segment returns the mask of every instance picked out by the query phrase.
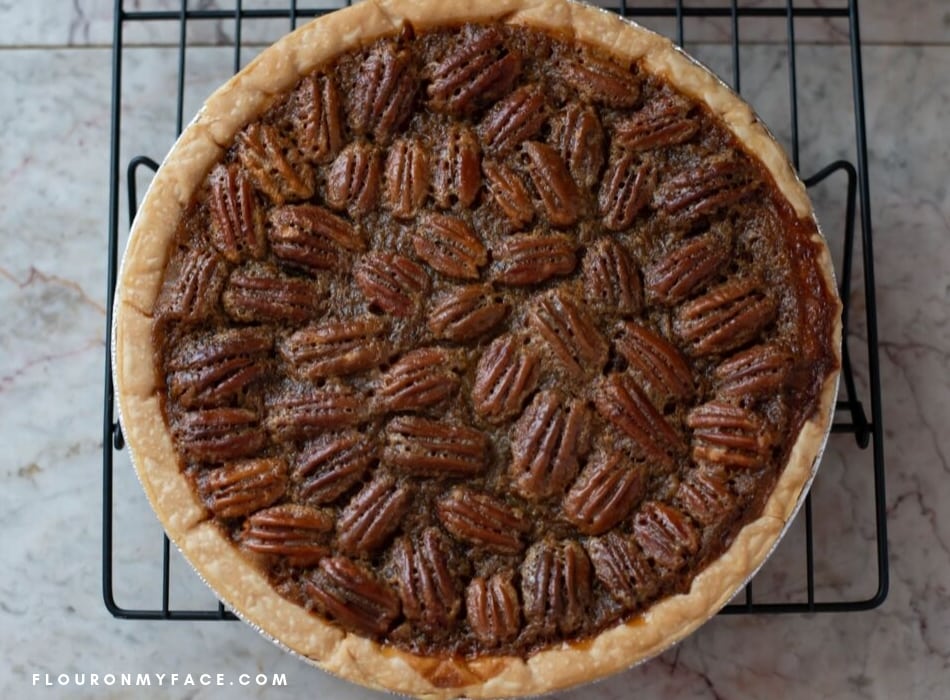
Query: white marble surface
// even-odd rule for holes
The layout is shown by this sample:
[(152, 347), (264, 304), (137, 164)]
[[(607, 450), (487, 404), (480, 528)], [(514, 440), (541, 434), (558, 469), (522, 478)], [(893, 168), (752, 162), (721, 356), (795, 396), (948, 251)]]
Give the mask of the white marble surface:
[[(86, 673), (225, 673), (226, 682), (243, 673), (285, 673), (289, 688), (247, 688), (251, 697), (376, 697), (297, 662), (241, 623), (175, 623), (114, 620), (104, 609), (101, 596), (100, 414), (102, 398), (110, 63), (108, 2), (76, 1), (84, 20), (65, 3), (0, 3), (0, 162), (0, 411), (4, 453), (0, 475), (0, 697), (234, 698), (229, 688), (48, 688), (33, 685), (33, 674)], [(879, 42), (864, 49), (885, 421), (892, 588), (884, 607), (864, 614), (718, 617), (685, 642), (654, 661), (591, 688), (558, 695), (562, 698), (945, 698), (950, 684), (950, 511), (950, 436), (950, 197), (948, 193), (950, 100), (950, 41), (944, 1), (907, 3), (901, 14), (915, 22), (887, 20), (888, 3), (865, 1), (865, 34)], [(816, 578), (820, 600), (869, 596), (874, 583), (869, 457), (840, 435), (833, 438), (815, 488)], [(818, 44), (799, 48), (802, 172), (809, 174), (837, 157), (854, 158), (847, 47)], [(151, 45), (125, 53), (122, 163), (140, 152), (159, 159), (174, 138), (175, 50)], [(116, 464), (115, 594), (121, 606), (156, 606), (159, 602), (160, 532), (121, 453)], [(757, 44), (742, 50), (742, 88), (783, 141), (790, 140), (784, 48)], [(798, 601), (804, 590), (802, 528), (798, 522), (754, 584), (757, 598)], [(224, 48), (198, 48), (188, 52), (187, 113), (228, 73), (233, 53)], [(173, 606), (206, 606), (213, 600), (183, 563), (173, 558)], [(831, 244), (840, 244), (842, 183), (834, 181), (814, 192)], [(867, 362), (860, 351), (865, 326), (857, 321), (851, 332), (858, 383), (863, 393)], [(693, 46), (713, 66), (729, 75), (727, 46)], [(864, 299), (858, 293), (851, 299), (856, 318), (864, 311)]]

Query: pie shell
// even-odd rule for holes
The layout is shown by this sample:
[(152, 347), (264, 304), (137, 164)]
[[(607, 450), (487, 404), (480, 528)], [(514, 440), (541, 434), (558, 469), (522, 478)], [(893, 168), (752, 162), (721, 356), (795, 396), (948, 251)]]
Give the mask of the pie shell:
[[(728, 549), (694, 578), (689, 591), (660, 601), (640, 615), (581, 642), (563, 643), (526, 658), (488, 655), (473, 659), (417, 656), (343, 630), (280, 596), (258, 569), (213, 525), (179, 467), (179, 459), (162, 413), (152, 343), (153, 313), (178, 220), (193, 194), (239, 130), (262, 113), (305, 74), (340, 53), (397, 33), (406, 20), (418, 29), (468, 21), (498, 21), (546, 30), (602, 49), (662, 77), (684, 93), (705, 103), (765, 166), (800, 220), (815, 218), (805, 190), (783, 151), (746, 103), (714, 75), (662, 37), (612, 13), (566, 0), (367, 0), (314, 21), (281, 39), (213, 94), (175, 144), (154, 179), (136, 217), (122, 265), (114, 308), (113, 369), (122, 425), (140, 481), (167, 534), (215, 593), (238, 615), (273, 640), (329, 672), (366, 686), (426, 698), (522, 696), (550, 692), (607, 676), (653, 656), (686, 637), (718, 611), (764, 562), (797, 510), (812, 479), (830, 427), (837, 389), (837, 370), (824, 379), (816, 412), (802, 426), (786, 464), (759, 518), (743, 526)], [(837, 303), (832, 343), (840, 367), (841, 323), (830, 253), (816, 228), (814, 239), (821, 249), (820, 266), (829, 294)]]

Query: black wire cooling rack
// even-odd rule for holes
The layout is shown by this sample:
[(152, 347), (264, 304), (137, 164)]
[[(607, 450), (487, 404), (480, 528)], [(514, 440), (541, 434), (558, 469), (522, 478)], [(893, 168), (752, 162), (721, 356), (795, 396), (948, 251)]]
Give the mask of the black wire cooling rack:
[[(876, 561), (870, 580), (857, 582), (871, 595), (816, 596), (815, 536), (816, 523), (810, 494), (799, 517), (804, 520), (804, 585), (797, 599), (771, 602), (754, 598), (751, 584), (722, 613), (793, 613), (859, 611), (878, 607), (887, 597), (888, 579), (883, 441), (870, 204), (861, 48), (857, 0), (843, 1), (839, 6), (797, 6), (790, 0), (748, 6), (736, 0), (719, 3), (701, 0), (701, 6), (689, 6), (682, 0), (652, 3), (624, 2), (601, 5), (624, 16), (647, 21), (653, 18), (666, 22), (682, 46), (687, 24), (707, 17), (725, 29), (731, 49), (731, 85), (740, 90), (740, 28), (744, 20), (783, 26), (787, 67), (791, 156), (799, 167), (798, 74), (796, 63), (796, 24), (804, 20), (836, 22), (847, 27), (851, 77), (854, 142), (846, 145), (855, 160), (837, 159), (804, 178), (809, 190), (837, 175), (846, 181), (839, 274), (845, 334), (842, 380), (830, 442), (853, 440), (860, 451), (850, 452), (845, 469), (859, 474), (868, 487), (873, 524), (869, 558)], [(214, 2), (181, 0), (177, 8), (166, 9), (126, 9), (123, 0), (115, 0), (113, 45), (107, 308), (103, 432), (103, 593), (105, 605), (114, 617), (130, 619), (216, 620), (237, 619), (220, 603), (207, 609), (177, 609), (170, 601), (171, 554), (168, 537), (155, 546), (155, 570), (161, 557), (161, 599), (153, 606), (131, 610), (116, 603), (114, 585), (123, 575), (114, 560), (114, 531), (116, 527), (114, 455), (125, 447), (122, 432), (115, 413), (111, 366), (111, 316), (119, 254), (121, 196), (123, 169), (121, 160), (123, 99), (122, 92), (123, 58), (131, 48), (126, 38), (129, 27), (150, 25), (177, 32), (177, 132), (182, 131), (190, 27), (213, 22), (230, 24), (234, 72), (242, 66), (242, 39), (250, 22), (283, 20), (291, 30), (301, 21), (331, 11), (334, 7), (302, 7), (304, 0), (288, 0), (284, 6), (250, 7), (251, 1), (233, 0), (233, 6), (222, 10)], [(130, 220), (137, 207), (136, 175), (140, 169), (157, 170), (157, 161), (141, 154), (124, 163)], [(866, 354), (866, 387), (859, 395), (851, 362), (853, 347)], [(852, 289), (856, 237), (860, 252), (860, 288)], [(852, 299), (864, 300), (863, 319), (852, 316)]]

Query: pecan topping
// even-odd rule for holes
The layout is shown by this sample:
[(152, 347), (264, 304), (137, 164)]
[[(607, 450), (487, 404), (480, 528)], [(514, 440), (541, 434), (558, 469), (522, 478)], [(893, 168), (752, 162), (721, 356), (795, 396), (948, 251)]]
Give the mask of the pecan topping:
[(371, 315), (351, 319), (325, 322), (300, 329), (281, 341), (278, 346), (281, 357), (291, 366), (294, 375), (302, 379), (312, 380), (347, 375), (364, 371), (375, 367), (386, 359), (391, 351), (391, 347), (386, 337), (388, 322)]
[(675, 572), (685, 566), (689, 558), (697, 552), (700, 544), (700, 534), (686, 516), (673, 506), (657, 501), (652, 501), (645, 504), (635, 516), (633, 528), (634, 538), (646, 556), (663, 569)]
[(334, 528), (334, 518), (330, 512), (296, 504), (284, 504), (256, 512), (245, 521), (239, 539), (243, 547), (259, 554), (282, 557), (294, 566), (311, 566), (331, 552), (326, 535)]
[(727, 516), (734, 512), (737, 506), (736, 498), (730, 491), (727, 476), (719, 469), (703, 467), (692, 471), (688, 477), (680, 483), (675, 496), (684, 511), (699, 523), (705, 526), (714, 525), (725, 520)]
[(524, 546), (521, 537), (531, 530), (531, 524), (527, 517), (493, 496), (463, 487), (455, 487), (438, 501), (436, 508), (437, 514), (444, 527), (454, 536), (463, 541), (501, 554), (514, 554), (520, 552)]
[(396, 593), (367, 568), (345, 557), (329, 557), (321, 560), (317, 569), (306, 575), (303, 581), (303, 590), (322, 614), (336, 621), (344, 627), (363, 634), (382, 635), (386, 633), (400, 613), (400, 602)]
[(267, 323), (284, 321), (300, 323), (315, 317), (321, 309), (321, 298), (320, 287), (312, 280), (286, 276), (269, 267), (253, 265), (235, 269), (230, 276), (222, 296), (222, 302), (227, 315), (238, 321)]
[(376, 459), (376, 446), (360, 433), (351, 432), (347, 433), (323, 435), (303, 448), (300, 453), (294, 469), (294, 479), (300, 483), (300, 496), (308, 502), (319, 505), (331, 503), (348, 491), (359, 482)]
[(314, 194), (315, 178), (312, 168), (306, 163), (298, 150), (290, 143), (272, 126), (256, 122), (249, 125), (237, 135), (238, 155), (241, 164), (258, 189), (277, 205), (290, 201), (308, 200)]
[(649, 203), (654, 187), (654, 180), (650, 167), (631, 152), (617, 151), (612, 154), (599, 192), (598, 203), (604, 226), (613, 231), (621, 231), (630, 227), (638, 215)]
[(506, 48), (503, 36), (497, 29), (491, 27), (483, 29), (468, 29), (464, 40), (450, 51), (431, 70), (431, 81), (427, 89), (431, 108), (438, 111), (456, 115), (470, 114), (507, 94), (520, 74), (522, 63), (520, 53)]
[(775, 437), (758, 415), (744, 408), (719, 401), (712, 401), (694, 408), (687, 416), (687, 426), (693, 430), (692, 457), (698, 463), (710, 463), (729, 468), (746, 469), (757, 469), (764, 465)]
[(525, 400), (537, 384), (539, 372), (539, 359), (536, 351), (525, 345), (521, 338), (509, 334), (501, 336), (491, 343), (478, 362), (474, 384), (471, 395), (476, 413), (492, 422), (501, 422), (519, 413)]
[(408, 258), (397, 254), (379, 251), (373, 251), (362, 258), (354, 267), (353, 275), (357, 284), (369, 302), (385, 312), (397, 316), (405, 317), (411, 315), (419, 302), (419, 297), (429, 288), (429, 277), (422, 267)]
[(650, 300), (666, 305), (675, 305), (687, 299), (691, 294), (716, 276), (723, 266), (731, 258), (731, 246), (725, 236), (712, 231), (697, 237), (690, 238), (644, 270), (644, 276), (646, 291)]
[(428, 320), (428, 327), (437, 337), (459, 342), (475, 339), (493, 329), (506, 317), (510, 310), (510, 305), (500, 297), (495, 296), (489, 285), (471, 285), (464, 287), (455, 287), (442, 294), (436, 299)]
[(529, 141), (524, 144), (524, 151), (528, 158), (527, 167), (532, 182), (546, 213), (549, 223), (555, 227), (568, 227), (574, 224), (580, 215), (581, 201), (579, 191), (564, 162), (552, 147), (535, 141)]
[(377, 143), (387, 143), (404, 124), (412, 114), (418, 80), (413, 62), (412, 52), (407, 49), (397, 49), (392, 43), (384, 43), (372, 51), (362, 64), (356, 83), (350, 95), (350, 125), (356, 134), (372, 134)]
[(478, 142), (472, 130), (464, 126), (452, 125), (449, 129), (435, 164), (433, 183), (433, 196), (437, 205), (444, 210), (457, 204), (464, 209), (469, 208), (475, 201), (481, 186), (480, 153)]
[(678, 349), (668, 341), (646, 327), (634, 322), (625, 322), (620, 326), (621, 334), (616, 343), (617, 350), (627, 361), (630, 368), (644, 386), (663, 402), (671, 399), (681, 401), (691, 398), (694, 393), (694, 382), (691, 369)]
[(317, 205), (302, 204), (280, 207), (270, 211), (268, 236), (275, 257), (288, 264), (310, 271), (340, 269), (347, 260), (347, 251), (363, 251), (367, 245), (361, 232), (348, 221)]
[(219, 163), (212, 171), (209, 177), (211, 188), (209, 203), (212, 224), (209, 237), (212, 244), (231, 263), (239, 263), (246, 257), (261, 259), (266, 251), (262, 213), (257, 203), (252, 185), (242, 169), (235, 164), (228, 166)]
[(384, 181), (385, 205), (397, 219), (410, 219), (414, 217), (428, 195), (430, 174), (428, 159), (425, 147), (419, 139), (400, 139), (394, 143), (386, 159), (384, 170)]
[(774, 344), (765, 344), (755, 346), (737, 354), (725, 361), (716, 368), (714, 374), (718, 396), (726, 398), (739, 398), (749, 396), (762, 396), (775, 394), (786, 385), (794, 363), (794, 358), (786, 349)]
[(557, 390), (540, 391), (514, 426), (511, 439), (512, 460), (509, 469), (514, 489), (525, 498), (535, 500), (563, 494), (568, 485), (577, 473), (580, 458), (584, 456), (587, 450), (589, 420), (584, 403), (577, 399), (569, 400)]
[(449, 569), (447, 549), (442, 536), (436, 528), (431, 527), (424, 529), (417, 541), (405, 536), (397, 540), (393, 548), (393, 557), (399, 594), (402, 601), (402, 610), (407, 619), (431, 631), (443, 631), (452, 627), (461, 610), (461, 599), (457, 580)]
[(224, 260), (214, 252), (209, 250), (190, 249), (182, 256), (173, 259), (169, 265), (165, 280), (156, 303), (156, 314), (159, 318), (168, 320), (172, 319), (197, 322), (204, 320), (214, 313), (228, 275), (228, 267)]
[(341, 512), (337, 522), (338, 542), (343, 551), (352, 554), (369, 554), (381, 548), (398, 527), (411, 502), (412, 493), (408, 485), (396, 483), (395, 477), (380, 471), (347, 505)]
[(688, 116), (690, 105), (686, 100), (674, 95), (653, 98), (644, 107), (631, 117), (619, 121), (614, 128), (614, 142), (631, 151), (646, 151), (684, 143), (690, 140), (699, 130), (699, 121)]
[(466, 609), (468, 622), (478, 640), (487, 646), (492, 647), (512, 640), (519, 634), (521, 623), (521, 611), (517, 591), (513, 583), (513, 572), (494, 573), (490, 578), (477, 577), (471, 580), (466, 592)]
[(334, 430), (356, 425), (366, 418), (365, 398), (357, 394), (344, 385), (329, 384), (322, 388), (303, 386), (288, 389), (268, 401), (268, 414), (264, 422), (273, 439), (279, 442), (287, 442), (317, 436), (328, 430)]
[(583, 260), (582, 269), (585, 298), (589, 305), (604, 313), (614, 315), (626, 315), (639, 313), (642, 303), (642, 292), (640, 280), (636, 267), (623, 245), (618, 241), (610, 237), (602, 237), (587, 252)]
[(383, 463), (412, 475), (431, 476), (472, 476), (483, 472), (487, 465), (489, 442), (485, 434), (468, 426), (448, 423), (443, 420), (433, 420), (412, 416), (401, 416), (392, 420), (386, 428), (386, 446), (383, 453)]
[(173, 420), (171, 428), (178, 448), (189, 459), (211, 462), (216, 462), (253, 455), (266, 444), (266, 436), (260, 427), (257, 413), (250, 409), (236, 408), (210, 408), (185, 413)]
[(263, 458), (234, 462), (212, 469), (205, 470), (200, 473), (197, 480), (198, 492), (203, 502), (217, 518), (234, 518), (244, 516), (266, 507), (278, 500), (285, 492), (287, 483), (286, 466), (282, 460)]
[(597, 184), (604, 163), (605, 135), (595, 108), (571, 102), (553, 124), (552, 141), (557, 147), (572, 176), (579, 187), (588, 190)]
[(601, 416), (634, 441), (645, 457), (653, 459), (667, 466), (671, 465), (675, 456), (683, 450), (682, 438), (653, 405), (637, 384), (626, 374), (612, 374), (604, 379), (595, 395), (595, 405)]
[(741, 200), (753, 192), (759, 185), (750, 168), (736, 156), (715, 156), (700, 164), (668, 179), (657, 188), (655, 198), (656, 205), (665, 213), (687, 220), (716, 212)]
[(429, 347), (411, 351), (398, 360), (382, 377), (376, 397), (383, 409), (392, 412), (420, 410), (438, 404), (452, 396), (459, 388), (460, 380), (455, 371), (457, 363), (455, 354), (445, 348)]
[(565, 517), (585, 534), (594, 535), (603, 534), (617, 525), (628, 516), (645, 494), (647, 484), (644, 470), (628, 463), (620, 452), (605, 454), (601, 452), (596, 454), (588, 463), (564, 500), (563, 509)]
[(546, 100), (542, 88), (537, 85), (523, 85), (493, 106), (478, 126), (478, 134), (488, 150), (499, 156), (504, 156), (520, 144), (535, 135), (540, 130), (547, 118)]
[(640, 601), (647, 599), (655, 593), (657, 586), (656, 576), (635, 542), (614, 530), (603, 536), (590, 538), (586, 544), (588, 553), (597, 578), (608, 592), (624, 609), (629, 610), (636, 608)]
[(553, 277), (567, 275), (574, 271), (576, 263), (573, 239), (561, 234), (539, 235), (527, 234), (521, 234), (505, 238), (494, 252), (495, 261), (499, 264), (494, 278), (502, 284), (518, 286), (537, 284)]
[(324, 163), (335, 157), (342, 147), (344, 141), (341, 115), (342, 107), (338, 89), (332, 77), (312, 75), (303, 79), (300, 86), (294, 94), (289, 106), (293, 135), (304, 157), (315, 163)]
[(422, 217), (412, 241), (416, 254), (438, 272), (451, 277), (466, 279), (477, 279), (479, 275), (478, 268), (487, 263), (487, 253), (485, 247), (470, 225), (460, 218), (434, 213), (427, 213)]
[(354, 218), (363, 217), (375, 208), (378, 200), (382, 173), (382, 157), (379, 150), (366, 142), (357, 141), (350, 144), (343, 149), (330, 166), (327, 173), (326, 194), (326, 202), (332, 208), (338, 211), (347, 211)]
[(609, 346), (607, 340), (603, 337), (586, 312), (575, 304), (568, 296), (558, 289), (538, 297), (528, 313), (528, 323), (544, 340), (551, 353), (568, 372), (578, 378), (589, 378), (601, 372), (608, 358)]
[(534, 219), (535, 213), (531, 196), (521, 176), (505, 164), (492, 161), (483, 161), (483, 168), (493, 200), (500, 210), (517, 230), (524, 228)]
[(677, 334), (689, 344), (689, 351), (696, 356), (725, 353), (738, 348), (758, 336), (777, 314), (777, 306), (774, 300), (763, 291), (761, 283), (753, 277), (729, 280), (679, 308), (674, 319), (673, 327)]
[(587, 608), (592, 598), (591, 591), (590, 561), (580, 544), (574, 541), (551, 542), (543, 541), (535, 544), (528, 551), (521, 569), (524, 614), (529, 627), (544, 635), (551, 635), (556, 633), (569, 634), (578, 629), (585, 621)]
[(608, 61), (585, 56), (564, 63), (561, 67), (561, 74), (566, 83), (576, 90), (580, 96), (591, 102), (597, 102), (614, 108), (623, 109), (635, 106), (640, 94), (640, 83), (633, 71)]
[(266, 360), (274, 342), (269, 330), (262, 328), (237, 328), (221, 330), (209, 336), (193, 337), (174, 348), (168, 361), (168, 375), (167, 380), (169, 395), (186, 408), (209, 407), (224, 404), (240, 394), (266, 371)]

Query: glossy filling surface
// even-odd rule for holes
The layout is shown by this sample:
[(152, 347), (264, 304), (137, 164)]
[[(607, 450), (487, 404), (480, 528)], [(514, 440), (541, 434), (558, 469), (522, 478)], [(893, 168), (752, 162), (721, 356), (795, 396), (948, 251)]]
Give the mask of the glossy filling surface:
[(156, 312), (156, 361), (164, 381), (163, 408), (186, 474), (211, 517), (267, 575), (276, 589), (307, 611), (371, 638), (420, 653), (525, 655), (564, 640), (583, 640), (688, 587), (697, 572), (723, 552), (742, 525), (758, 515), (835, 359), (830, 343), (833, 305), (820, 275), (814, 224), (794, 217), (765, 171), (703, 107), (632, 65), (535, 30), (502, 26), (463, 26), (381, 40), (321, 67), (239, 134), (223, 161), (213, 168), (181, 221)]

